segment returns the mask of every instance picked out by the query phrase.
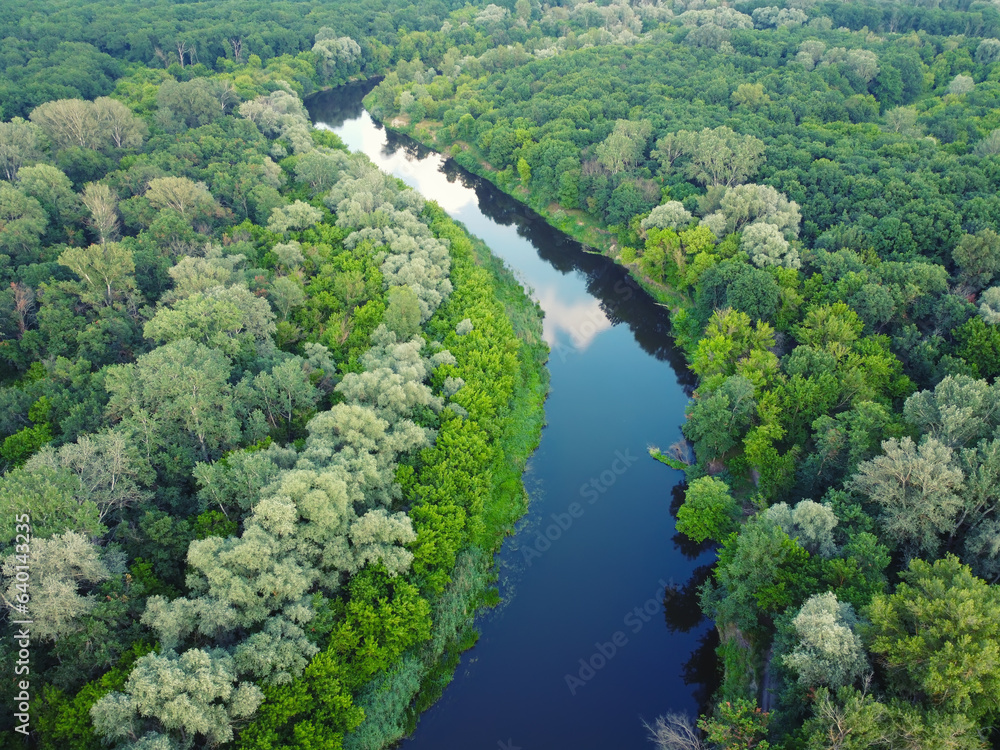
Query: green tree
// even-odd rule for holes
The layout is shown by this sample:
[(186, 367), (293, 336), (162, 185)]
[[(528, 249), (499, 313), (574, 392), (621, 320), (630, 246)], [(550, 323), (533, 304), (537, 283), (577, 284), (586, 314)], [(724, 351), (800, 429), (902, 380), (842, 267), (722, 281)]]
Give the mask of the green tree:
[(706, 185), (730, 187), (744, 182), (755, 174), (764, 160), (764, 142), (753, 136), (739, 134), (724, 126), (713, 129), (706, 128), (690, 137), (690, 144), (685, 146), (685, 150), (690, 156), (688, 172), (692, 178)]
[(193, 649), (178, 655), (172, 652), (146, 654), (138, 660), (126, 684), (124, 693), (112, 692), (98, 700), (91, 710), (95, 730), (109, 740), (151, 741), (143, 730), (149, 725), (147, 717), (156, 721), (162, 729), (178, 733), (182, 737), (202, 736), (210, 746), (233, 740), (232, 724), (234, 720), (251, 717), (263, 699), (263, 692), (250, 682), (237, 682), (233, 657), (220, 649), (205, 650)]
[(19, 581), (16, 575), (19, 562), (17, 554), (7, 557), (3, 562), (4, 586), (3, 601), (10, 609), (20, 602), (27, 602), (27, 617), (35, 621), (30, 631), (32, 638), (39, 641), (55, 641), (81, 628), (78, 620), (96, 604), (93, 594), (80, 594), (80, 587), (106, 580), (112, 574), (101, 558), (100, 549), (81, 534), (74, 531), (67, 531), (46, 539), (36, 538), (32, 540), (30, 560), (31, 581), (29, 595), (21, 598), (21, 592), (28, 592), (28, 587)]
[(718, 622), (733, 623), (744, 632), (759, 633), (777, 616), (791, 607), (797, 607), (816, 591), (818, 582), (816, 566), (806, 551), (776, 524), (764, 518), (755, 517), (743, 525), (739, 533), (730, 535), (723, 544), (715, 574), (715, 586), (704, 589), (702, 595), (703, 608)]
[(135, 265), (132, 252), (127, 246), (117, 243), (107, 243), (86, 248), (67, 248), (59, 257), (58, 262), (73, 271), (81, 281), (75, 286), (81, 300), (88, 304), (110, 306), (135, 294)]
[(939, 711), (927, 711), (903, 701), (880, 702), (870, 693), (867, 686), (861, 691), (851, 687), (843, 687), (836, 691), (835, 698), (825, 686), (816, 690), (812, 717), (806, 720), (803, 732), (807, 750), (860, 750), (906, 748), (934, 750), (984, 750), (985, 746), (975, 723), (963, 715)]
[(985, 381), (977, 380), (965, 375), (949, 376), (940, 381), (933, 390), (921, 391), (910, 396), (905, 403), (903, 413), (907, 421), (951, 448), (959, 448), (973, 442), (989, 437), (1000, 423), (1000, 384), (989, 385)]
[(46, 229), (48, 221), (46, 213), (39, 202), (6, 182), (0, 182), (0, 252), (12, 255), (18, 265), (36, 261), (36, 252), (40, 246), (40, 240)]
[(832, 304), (811, 308), (799, 326), (792, 331), (800, 343), (829, 352), (835, 356), (842, 356), (859, 336), (863, 328), (863, 324), (857, 314), (844, 303), (840, 302)]
[(119, 229), (118, 225), (117, 196), (105, 183), (88, 183), (80, 199), (91, 215), (91, 225), (97, 233), (101, 244), (104, 245), (117, 237)]
[(648, 141), (653, 131), (652, 125), (648, 120), (632, 121), (620, 119), (615, 123), (614, 129), (603, 142), (596, 147), (598, 159), (613, 175), (632, 167), (639, 162), (643, 155)]
[(99, 125), (93, 103), (82, 99), (63, 99), (44, 103), (33, 110), (30, 119), (43, 130), (50, 141), (58, 150), (74, 146), (91, 149), (99, 149), (103, 144), (103, 129)]
[(109, 393), (108, 414), (114, 420), (127, 420), (126, 425), (134, 434), (141, 453), (161, 467), (178, 462), (192, 467), (196, 458), (205, 461), (218, 457), (223, 451), (233, 448), (240, 439), (242, 431), (232, 388), (229, 384), (232, 363), (220, 352), (188, 339), (178, 339), (139, 357), (134, 364), (116, 366), (107, 370), (106, 386)]
[(383, 320), (388, 329), (395, 333), (399, 341), (407, 341), (420, 331), (421, 314), (419, 300), (415, 292), (408, 285), (391, 287), (388, 292), (388, 304)]
[(117, 100), (107, 97), (99, 97), (93, 101), (94, 116), (102, 132), (110, 141), (114, 148), (121, 149), (137, 149), (141, 147), (148, 132), (148, 128), (143, 120), (135, 115), (129, 107)]
[(680, 231), (686, 228), (693, 218), (691, 213), (686, 210), (680, 201), (669, 201), (654, 208), (647, 217), (642, 220), (641, 225), (642, 229), (670, 229), (676, 231)]
[(291, 230), (298, 230), (305, 229), (319, 222), (323, 215), (321, 211), (302, 201), (297, 200), (289, 205), (276, 208), (272, 211), (268, 223), (268, 230), (280, 234), (284, 234)]
[(212, 209), (216, 203), (204, 183), (197, 183), (185, 177), (162, 177), (150, 180), (145, 196), (153, 207), (159, 209), (170, 208), (190, 221), (192, 217)]
[(816, 554), (828, 558), (837, 553), (837, 546), (834, 539), (833, 530), (840, 522), (831, 507), (808, 500), (804, 500), (791, 507), (783, 502), (771, 506), (765, 513), (765, 517), (776, 523), (811, 554)]
[(9, 122), (0, 122), (0, 168), (3, 172), (3, 178), (9, 182), (14, 182), (21, 167), (40, 158), (40, 130), (38, 126), (19, 117), (15, 117)]
[(188, 339), (217, 349), (229, 357), (244, 358), (254, 354), (260, 355), (269, 350), (275, 330), (274, 315), (267, 301), (251, 293), (245, 286), (235, 285), (228, 287), (214, 287), (204, 292), (196, 292), (178, 301), (171, 307), (161, 307), (144, 328), (145, 337), (154, 341), (165, 343)]
[(988, 286), (1000, 271), (1000, 235), (990, 229), (984, 229), (973, 235), (964, 234), (952, 252), (952, 256), (960, 271), (960, 278), (974, 289), (978, 290)]
[(798, 236), (801, 217), (799, 205), (769, 185), (746, 184), (735, 186), (725, 191), (721, 198), (718, 211), (705, 217), (703, 223), (709, 227), (716, 236), (722, 237), (754, 224), (766, 224), (775, 227), (785, 237), (790, 239)]
[(958, 346), (957, 353), (963, 360), (974, 367), (977, 375), (991, 379), (1000, 374), (1000, 327), (989, 325), (980, 316), (976, 316), (953, 331)]
[(756, 417), (756, 404), (753, 384), (743, 376), (736, 375), (725, 379), (722, 385), (711, 395), (695, 400), (689, 409), (683, 429), (685, 435), (694, 442), (696, 454), (700, 462), (709, 462), (722, 457), (737, 445)]
[[(43, 462), (36, 466), (29, 464), (10, 471), (0, 479), (0, 507), (12, 516), (24, 512), (31, 513), (34, 539), (46, 538), (68, 531), (78, 532), (87, 537), (97, 537), (108, 530), (99, 522), (100, 510), (92, 499), (78, 496), (79, 486), (77, 481), (68, 470)], [(13, 543), (15, 535), (13, 526), (0, 536), (0, 540), (5, 544)]]
[(949, 712), (987, 721), (994, 717), (1000, 704), (1000, 590), (977, 578), (951, 554), (931, 564), (919, 559), (911, 561), (893, 595), (875, 596), (867, 613), (872, 625), (868, 637), (872, 653), (878, 655), (890, 672), (894, 692), (924, 701), (928, 708), (939, 708)]
[(73, 231), (74, 225), (78, 224), (82, 216), (80, 200), (73, 192), (71, 180), (60, 170), (46, 163), (33, 166), (22, 167), (19, 173), (19, 187), (26, 194), (38, 200), (48, 216), (53, 229), (60, 230), (55, 232), (50, 230), (49, 237), (65, 236)]
[(759, 267), (776, 266), (793, 269), (797, 269), (801, 267), (798, 251), (791, 247), (774, 225), (760, 222), (747, 226), (742, 233), (741, 246), (750, 256), (753, 263)]
[(905, 549), (908, 554), (933, 553), (938, 550), (942, 536), (954, 533), (962, 502), (959, 496), (964, 478), (962, 470), (953, 464), (953, 451), (935, 438), (925, 437), (918, 446), (908, 437), (901, 440), (893, 438), (882, 443), (884, 454), (862, 464), (848, 486), (880, 507), (883, 528), (888, 537)]
[(784, 664), (798, 674), (799, 683), (809, 687), (826, 686), (834, 689), (854, 683), (868, 667), (865, 651), (860, 638), (855, 631), (857, 618), (851, 604), (840, 603), (833, 592), (811, 596), (803, 605), (791, 623), (797, 642), (793, 650), (783, 658)]
[(757, 707), (756, 702), (741, 698), (733, 702), (726, 701), (717, 704), (715, 713), (711, 717), (699, 719), (698, 726), (705, 733), (707, 742), (721, 750), (769, 750), (771, 744), (765, 739), (770, 718), (770, 714)]
[(729, 492), (729, 487), (725, 482), (713, 477), (701, 477), (692, 481), (685, 494), (685, 501), (678, 510), (677, 519), (677, 530), (699, 543), (708, 539), (720, 541), (737, 529), (742, 512), (739, 505)]
[(156, 96), (158, 122), (172, 132), (206, 125), (225, 114), (219, 97), (221, 82), (210, 78), (201, 77), (179, 82), (168, 80), (159, 85)]

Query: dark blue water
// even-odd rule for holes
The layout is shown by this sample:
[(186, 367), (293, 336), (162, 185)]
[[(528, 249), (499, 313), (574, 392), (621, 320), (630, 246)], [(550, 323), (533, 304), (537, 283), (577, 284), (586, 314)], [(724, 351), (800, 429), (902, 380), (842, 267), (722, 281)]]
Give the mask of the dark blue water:
[(352, 150), (362, 150), (373, 162), (437, 202), (506, 261), (545, 310), (545, 336), (550, 345), (551, 392), (546, 405), (547, 425), (524, 478), (531, 497), (531, 509), (498, 557), (503, 605), (479, 618), (480, 642), (463, 656), (454, 680), (438, 703), (423, 715), (414, 735), (402, 743), (404, 750), (589, 749), (650, 748), (642, 723), (670, 710), (696, 713), (715, 685), (714, 631), (699, 613), (696, 590), (713, 558), (711, 552), (679, 545), (673, 522), (683, 475), (649, 458), (648, 445), (667, 446), (679, 438), (691, 380), (669, 336), (667, 311), (652, 301), (618, 266), (583, 249), (497, 189), (408, 139), (386, 133), (361, 107), (365, 86), (351, 86), (319, 95), (306, 102), (316, 123), (337, 133)]

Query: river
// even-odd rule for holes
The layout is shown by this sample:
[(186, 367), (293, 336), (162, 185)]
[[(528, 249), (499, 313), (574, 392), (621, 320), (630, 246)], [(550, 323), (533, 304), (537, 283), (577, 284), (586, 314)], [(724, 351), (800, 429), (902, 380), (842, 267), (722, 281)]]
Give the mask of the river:
[(714, 559), (711, 551), (683, 543), (673, 525), (683, 475), (648, 457), (648, 445), (668, 446), (678, 439), (693, 381), (669, 335), (668, 315), (617, 264), (584, 249), (496, 188), (409, 139), (389, 133), (371, 119), (360, 101), (371, 85), (357, 84), (318, 94), (306, 102), (314, 123), (339, 135), (351, 150), (361, 150), (377, 165), (435, 201), (508, 264), (545, 311), (544, 335), (552, 350), (549, 361), (551, 388), (540, 446), (529, 462), (524, 479), (531, 498), (530, 510), (498, 555), (502, 605), (479, 616), (480, 641), (466, 653), (440, 701), (422, 716), (414, 734), (402, 742), (403, 750), (631, 750), (651, 747), (642, 723), (670, 710), (695, 714), (717, 684), (714, 629), (699, 613), (696, 590)]

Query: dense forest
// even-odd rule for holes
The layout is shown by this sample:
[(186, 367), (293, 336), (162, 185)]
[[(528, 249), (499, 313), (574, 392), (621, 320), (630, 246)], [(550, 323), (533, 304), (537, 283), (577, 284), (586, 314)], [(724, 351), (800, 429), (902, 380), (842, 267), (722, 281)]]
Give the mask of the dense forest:
[[(473, 642), (472, 614), (491, 600), (492, 552), (527, 503), (519, 475), (541, 429), (545, 355), (537, 311), (507, 271), (439, 209), (310, 125), (295, 85), (282, 78), (285, 66), (311, 64), (304, 81), (342, 80), (358, 72), (359, 44), (324, 27), (317, 45), (333, 52), (266, 64), (254, 57), (211, 69), (197, 64), (163, 70), (119, 60), (111, 90), (50, 92), (56, 97), (25, 110), (9, 98), (11, 120), (0, 124), (0, 194), (2, 419), (3, 599), (14, 619), (31, 619), (31, 739), (38, 747), (342, 747), (381, 747), (402, 735), (450, 679), (458, 653)], [(16, 716), (4, 711), (4, 741), (17, 745)], [(2, 662), (13, 671), (19, 644), (4, 638)], [(3, 701), (16, 706), (17, 681), (3, 680)], [(17, 576), (20, 565), (30, 568), (30, 585)]]
[[(698, 382), (678, 444), (655, 457), (687, 472), (677, 531), (719, 552), (700, 604), (719, 629), (723, 684), (699, 720), (666, 712), (649, 729), (659, 748), (956, 748), (996, 747), (1000, 679), (1000, 8), (995, 3), (946, 0), (893, 2), (657, 0), (557, 3), (233, 2), (111, 4), (103, 0), (45, 0), (9, 9), (0, 22), (0, 503), (6, 518), (30, 514), (31, 595), (16, 574), (27, 555), (13, 521), (3, 529), (3, 601), (10, 615), (32, 616), (32, 741), (42, 748), (383, 748), (405, 734), (448, 682), (477, 608), (493, 602), (491, 555), (526, 505), (520, 474), (541, 428), (545, 375), (538, 314), (511, 275), (438, 208), (310, 125), (301, 97), (361, 77), (385, 76), (365, 101), (374, 117), (451, 157), (622, 264), (672, 312), (673, 331)], [(0, 659), (15, 663), (17, 642), (4, 639)], [(16, 682), (3, 682), (3, 701), (15, 706)]]
[[(475, 16), (458, 10), (428, 45), (460, 52), (397, 65), (365, 102), (376, 117), (444, 152), (631, 269), (652, 294), (671, 306), (674, 331), (699, 382), (684, 423), (686, 441), (655, 457), (686, 470), (689, 482), (676, 527), (693, 541), (718, 544), (719, 558), (700, 603), (720, 631), (724, 679), (713, 710), (696, 722), (668, 712), (649, 728), (660, 747), (984, 748), (998, 718), (1000, 581), (1000, 414), (1000, 306), (1000, 15), (993, 4), (855, 3), (723, 4), (696, 2), (489, 7)], [(505, 38), (481, 55), (466, 40), (467, 24)]]

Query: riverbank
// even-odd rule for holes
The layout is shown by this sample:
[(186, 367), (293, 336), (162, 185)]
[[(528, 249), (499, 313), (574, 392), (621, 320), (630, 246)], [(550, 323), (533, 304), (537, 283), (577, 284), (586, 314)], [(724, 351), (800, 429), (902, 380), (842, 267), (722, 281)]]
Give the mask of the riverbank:
[[(478, 518), (469, 517), (468, 526), (479, 527), (472, 545), (457, 551), (447, 586), (430, 602), (433, 613), (432, 637), (415, 654), (404, 658), (396, 671), (378, 677), (357, 697), (357, 704), (365, 710), (367, 720), (344, 738), (344, 749), (371, 750), (388, 747), (414, 731), (421, 714), (433, 705), (451, 681), (462, 654), (476, 644), (478, 637), (473, 621), (482, 609), (499, 603), (494, 556), (528, 508), (529, 498), (522, 480), (526, 463), (540, 442), (549, 378), (545, 364), (550, 351), (542, 339), (542, 313), (502, 261), (491, 254), (488, 247), (451, 218), (438, 206), (429, 203), (423, 212), (436, 237), (450, 242), (452, 294), (437, 316), (428, 323), (428, 335), (447, 335), (456, 318), (484, 320), (489, 312), (507, 322), (516, 338), (516, 371), (506, 373), (512, 381), (512, 396), (496, 415), (493, 424), (481, 431), (491, 454)], [(434, 481), (434, 464), (419, 479)], [(472, 384), (473, 376), (460, 365), (465, 381)]]
[[(631, 278), (658, 303), (669, 310), (672, 323), (684, 318), (694, 303), (689, 295), (654, 281), (644, 274), (638, 262), (625, 262), (611, 233), (581, 211), (568, 211), (555, 202), (545, 206), (529, 204), (527, 190), (520, 185), (516, 178), (495, 169), (471, 145), (464, 143), (447, 144), (440, 142), (433, 126), (425, 121), (414, 126), (403, 116), (380, 124), (389, 131), (409, 138), (449, 159), (539, 215), (552, 227), (576, 240), (587, 250), (591, 248), (627, 271)], [(761, 701), (767, 698), (761, 694), (757, 670), (752, 665), (757, 659), (756, 648), (734, 626), (718, 630), (719, 642), (717, 653), (723, 667), (723, 694), (756, 693)], [(667, 455), (657, 447), (649, 447), (649, 456), (674, 470), (685, 472), (689, 467), (692, 456), (683, 449), (677, 457)], [(682, 331), (678, 337), (691, 349), (685, 352), (685, 365), (690, 365), (698, 339), (685, 336)]]
[(409, 138), (453, 161), (473, 174), (489, 182), (499, 190), (544, 218), (549, 225), (580, 243), (587, 251), (596, 252), (621, 266), (657, 302), (668, 307), (672, 315), (692, 304), (689, 296), (667, 285), (658, 283), (643, 273), (638, 261), (625, 261), (613, 234), (580, 209), (566, 209), (557, 202), (536, 205), (528, 200), (530, 194), (508, 170), (497, 171), (474, 146), (461, 141), (446, 143), (438, 138), (437, 129), (443, 123), (426, 121), (411, 124), (406, 116), (398, 116), (387, 122), (378, 120), (368, 107), (366, 108), (373, 118), (389, 131)]
[[(442, 747), (488, 747), (509, 739), (517, 746), (551, 747), (607, 745), (638, 750), (648, 743), (638, 716), (654, 718), (666, 703), (682, 711), (697, 712), (715, 684), (714, 633), (685, 592), (693, 573), (712, 559), (712, 552), (682, 548), (670, 542), (676, 531), (670, 508), (681, 473), (644, 458), (648, 444), (678, 439), (692, 379), (670, 336), (668, 311), (641, 290), (620, 265), (585, 249), (490, 184), (407, 138), (398, 137), (375, 124), (361, 106), (362, 86), (308, 102), (314, 122), (333, 131), (350, 149), (361, 151), (385, 171), (432, 199), (502, 259), (545, 312), (543, 335), (551, 350), (548, 366), (552, 387), (545, 406), (547, 426), (524, 479), (531, 494), (530, 507), (497, 556), (501, 607), (482, 611), (475, 624), (480, 637), (474, 649), (457, 656), (459, 666), (441, 700), (422, 717), (416, 732), (402, 744), (405, 750), (438, 750)], [(628, 643), (598, 675), (574, 692), (567, 690), (566, 674), (579, 674), (579, 661), (618, 628), (627, 631)], [(662, 580), (672, 585), (666, 616), (634, 622), (630, 613), (647, 602)], [(442, 662), (440, 674), (451, 680), (451, 666)], [(434, 692), (425, 687), (420, 706)]]

